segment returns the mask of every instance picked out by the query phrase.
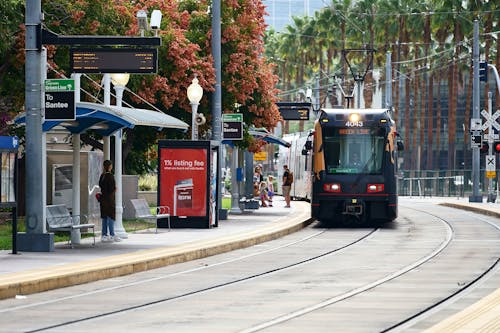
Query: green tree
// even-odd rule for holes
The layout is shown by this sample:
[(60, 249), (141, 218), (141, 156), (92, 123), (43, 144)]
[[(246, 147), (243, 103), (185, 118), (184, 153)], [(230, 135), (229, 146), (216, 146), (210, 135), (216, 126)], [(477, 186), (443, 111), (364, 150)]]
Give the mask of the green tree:
[(21, 25), (24, 17), (19, 13), (24, 13), (24, 0), (4, 0), (0, 2), (0, 135), (6, 135), (10, 133), (7, 124), (21, 107), (24, 100), (22, 93), (25, 89), (19, 89), (23, 70), (22, 66), (19, 66), (16, 58), (18, 55), (16, 48), (16, 36), (22, 29)]

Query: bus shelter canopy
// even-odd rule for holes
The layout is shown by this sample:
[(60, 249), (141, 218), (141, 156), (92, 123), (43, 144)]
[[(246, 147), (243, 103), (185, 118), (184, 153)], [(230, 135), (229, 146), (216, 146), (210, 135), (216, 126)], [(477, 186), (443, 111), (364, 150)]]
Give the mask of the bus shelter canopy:
[[(171, 128), (183, 130), (187, 130), (190, 126), (182, 121), (176, 118), (161, 112), (143, 109), (114, 106), (108, 106), (101, 104), (86, 102), (76, 102), (76, 120), (45, 120), (42, 130), (46, 132), (57, 126), (65, 127), (70, 133), (75, 134), (83, 133), (91, 129), (104, 136), (108, 136), (120, 129), (125, 128), (133, 128), (136, 126), (147, 126), (159, 128)], [(15, 123), (22, 124), (26, 122), (25, 112), (15, 119)]]

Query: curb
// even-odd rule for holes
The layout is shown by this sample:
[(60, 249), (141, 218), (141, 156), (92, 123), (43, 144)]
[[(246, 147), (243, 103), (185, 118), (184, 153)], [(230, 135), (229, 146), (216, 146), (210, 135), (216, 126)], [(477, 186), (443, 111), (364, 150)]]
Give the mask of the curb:
[(449, 203), (446, 202), (438, 204), (444, 206), (448, 207), (455, 208), (463, 210), (470, 211), (478, 213), (489, 216), (494, 216), (492, 217), (500, 218), (500, 212), (498, 212), (466, 204), (461, 204)]
[(287, 215), (270, 224), (251, 231), (204, 241), (198, 241), (172, 247), (165, 247), (138, 251), (131, 253), (117, 255), (61, 266), (55, 266), (22, 272), (7, 274), (0, 276), (0, 300), (20, 295), (24, 295), (106, 279), (135, 273), (202, 258), (247, 247), (279, 238), (297, 231), (309, 225), (314, 220), (309, 216), (309, 211), (305, 210), (291, 217)]

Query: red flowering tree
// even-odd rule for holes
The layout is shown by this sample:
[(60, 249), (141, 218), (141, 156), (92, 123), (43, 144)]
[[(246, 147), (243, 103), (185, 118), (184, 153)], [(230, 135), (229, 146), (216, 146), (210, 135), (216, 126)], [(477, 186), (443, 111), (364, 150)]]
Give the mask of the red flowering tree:
[[(265, 8), (260, 0), (233, 0), (223, 1), (222, 10), (222, 59), (223, 81), (222, 85), (223, 95), (222, 101), (223, 105), (223, 112), (234, 112), (236, 102), (239, 112), (243, 113), (245, 122), (258, 128), (263, 127), (269, 129), (273, 129), (281, 118), (279, 111), (276, 105), (278, 91), (276, 87), (279, 78), (273, 74), (273, 68), (264, 56), (264, 35), (266, 26), (264, 22)], [(251, 151), (258, 151), (263, 142), (255, 142), (247, 136), (243, 146), (248, 145)]]
[[(195, 73), (205, 92), (199, 110), (209, 117), (207, 123), (200, 129), (202, 134), (211, 126), (210, 115), (210, 94), (215, 83), (215, 77), (211, 52), (211, 21), (210, 10), (211, 2), (203, 0), (140, 0), (132, 2), (128, 0), (76, 0), (72, 1), (58, 0), (45, 1), (41, 3), (45, 16), (45, 26), (56, 33), (63, 35), (140, 35), (136, 14), (141, 9), (149, 13), (156, 9), (161, 10), (163, 16), (159, 34), (163, 43), (159, 48), (159, 63), (157, 75), (132, 75), (128, 87), (141, 98), (126, 93), (123, 100), (139, 107), (149, 108), (148, 103), (168, 114), (191, 124), (191, 108), (185, 92)], [(264, 7), (260, 0), (232, 0), (222, 2), (221, 14), (222, 40), (222, 112), (234, 112), (237, 103), (246, 123), (257, 127), (274, 128), (281, 117), (275, 104), (277, 92), (275, 86), (278, 80), (263, 55), (264, 21)], [(166, 129), (159, 133), (143, 127), (126, 131), (123, 155), (126, 160), (125, 167), (127, 172), (145, 172), (148, 168), (146, 155), (159, 138), (181, 138), (190, 135)], [(50, 46), (48, 55), (53, 70), (48, 77), (69, 76), (68, 46)], [(99, 85), (83, 78), (81, 86), (96, 97), (103, 93)], [(23, 33), (18, 40), (17, 67), (22, 68), (24, 63), (23, 38)], [(241, 145), (255, 150), (260, 146), (248, 138)], [(99, 83), (101, 75), (91, 75)]]

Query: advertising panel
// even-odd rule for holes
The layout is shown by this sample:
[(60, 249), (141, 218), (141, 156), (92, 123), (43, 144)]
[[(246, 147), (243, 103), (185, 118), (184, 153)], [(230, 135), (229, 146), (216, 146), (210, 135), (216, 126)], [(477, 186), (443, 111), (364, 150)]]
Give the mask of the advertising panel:
[(177, 148), (162, 148), (160, 151), (160, 159), (162, 171), (160, 175), (160, 180), (162, 187), (160, 196), (161, 200), (160, 205), (165, 205), (170, 206), (173, 216), (206, 216), (206, 210), (207, 158), (207, 151), (203, 149)]
[[(211, 150), (210, 141), (182, 141), (160, 140), (158, 156), (159, 160), (158, 189), (158, 206), (170, 206), (172, 227), (208, 228), (217, 224), (216, 210), (217, 196), (217, 155)], [(158, 226), (162, 227), (161, 221)]]

